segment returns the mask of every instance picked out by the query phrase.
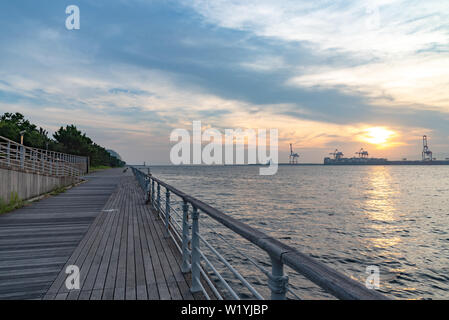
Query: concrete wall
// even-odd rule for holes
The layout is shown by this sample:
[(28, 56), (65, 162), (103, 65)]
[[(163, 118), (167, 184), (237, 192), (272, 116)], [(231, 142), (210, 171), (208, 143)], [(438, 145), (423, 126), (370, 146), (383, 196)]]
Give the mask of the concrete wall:
[(23, 200), (29, 199), (51, 191), (58, 187), (67, 186), (75, 182), (75, 177), (57, 177), (38, 175), (39, 174), (11, 170), (0, 168), (0, 198), (4, 201), (9, 202), (12, 193), (17, 192), (19, 198)]

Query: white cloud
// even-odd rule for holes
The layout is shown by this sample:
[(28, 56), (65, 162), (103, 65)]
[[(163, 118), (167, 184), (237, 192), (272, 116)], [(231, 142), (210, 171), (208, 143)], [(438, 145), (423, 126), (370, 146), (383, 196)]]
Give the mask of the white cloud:
[[(355, 61), (372, 61), (363, 65), (349, 66), (308, 66), (287, 83), (308, 87), (320, 86), (360, 92), (387, 105), (420, 104), (433, 108), (449, 111), (449, 72), (449, 2), (437, 0), (421, 1), (399, 0), (364, 1), (305, 1), (291, 0), (281, 1), (259, 0), (238, 1), (220, 0), (196, 0), (187, 2), (210, 22), (223, 27), (249, 31), (259, 36), (271, 37), (287, 41), (301, 41), (319, 55), (340, 53)], [(246, 67), (261, 68), (271, 68), (282, 67), (282, 64), (257, 64)]]
[(306, 70), (304, 75), (289, 79), (288, 84), (304, 87), (339, 88), (344, 91), (361, 93), (372, 98), (374, 102), (394, 106), (416, 106), (449, 112), (449, 57), (435, 54), (431, 55), (424, 54), (393, 62), (389, 61), (374, 63), (353, 67), (342, 68), (318, 67), (312, 67)]
[(290, 41), (308, 41), (318, 50), (336, 49), (340, 51), (355, 54), (363, 53), (367, 54), (384, 55), (411, 53), (431, 45), (438, 44), (447, 46), (448, 42), (449, 10), (449, 2), (430, 0), (425, 2), (393, 0), (371, 1), (308, 1), (288, 0), (284, 1), (254, 0), (243, 1), (231, 0), (195, 0), (188, 2), (209, 21), (224, 27), (250, 31), (258, 35), (272, 37)]
[[(11, 59), (0, 61), (0, 90), (44, 102), (45, 107), (37, 103), (26, 101), (11, 103), (0, 102), (0, 111), (20, 111), (40, 121), (36, 123), (55, 129), (60, 125), (72, 122), (97, 134), (101, 143), (116, 149), (126, 158), (135, 153), (135, 145), (144, 146), (149, 158), (164, 161), (168, 152), (154, 152), (168, 149), (168, 135), (164, 135), (170, 128), (190, 126), (192, 120), (203, 120), (205, 125), (234, 128), (240, 127), (279, 128), (285, 148), (292, 139), (300, 147), (318, 147), (326, 149), (331, 135), (349, 141), (359, 128), (302, 120), (275, 113), (290, 106), (275, 105), (263, 107), (217, 96), (187, 82), (181, 83), (170, 73), (122, 64), (98, 64), (94, 59), (97, 47), (94, 43), (85, 51), (72, 52), (67, 43), (58, 41), (58, 33), (43, 29), (38, 38), (23, 37), (3, 48)], [(193, 2), (194, 7), (210, 21), (221, 26), (250, 31), (257, 35), (291, 41), (304, 41), (319, 54), (326, 55), (330, 48), (352, 57), (372, 57), (375, 63), (353, 67), (311, 66), (301, 69), (301, 74), (290, 80), (289, 84), (312, 87), (318, 84), (327, 87), (345, 86), (347, 90), (355, 90), (374, 97), (392, 93), (399, 102), (430, 103), (438, 106), (447, 104), (444, 88), (447, 84), (447, 57), (436, 53), (423, 53), (417, 57), (414, 52), (432, 46), (448, 46), (444, 12), (448, 12), (446, 3), (431, 1), (411, 7), (403, 6), (404, 1), (384, 1), (379, 10), (379, 25), (370, 12), (377, 12), (363, 3), (337, 3), (326, 1), (239, 1), (197, 1)], [(279, 57), (260, 54), (256, 59), (242, 63), (242, 67), (263, 71), (271, 71), (282, 68), (295, 68)], [(153, 112), (167, 120), (163, 125), (135, 113), (134, 106)], [(204, 111), (212, 113), (218, 109), (230, 111), (218, 118), (200, 115)], [(148, 94), (110, 93), (113, 88), (152, 93)], [(190, 46), (201, 40), (186, 38)], [(397, 7), (402, 10), (391, 10), (383, 5)], [(191, 64), (207, 63), (195, 60)], [(411, 87), (415, 96), (409, 96)], [(322, 161), (320, 155), (315, 160)], [(303, 113), (310, 109), (304, 108)]]
[(264, 57), (260, 57), (252, 59), (241, 64), (242, 67), (252, 70), (257, 71), (263, 72), (266, 71), (273, 71), (278, 70), (281, 68), (285, 68), (286, 64), (284, 60), (280, 57), (274, 56), (262, 56)]

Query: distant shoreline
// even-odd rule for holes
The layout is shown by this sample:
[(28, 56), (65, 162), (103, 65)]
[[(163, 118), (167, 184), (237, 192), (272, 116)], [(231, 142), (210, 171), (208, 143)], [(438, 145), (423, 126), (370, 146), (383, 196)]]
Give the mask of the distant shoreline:
[[(277, 164), (280, 166), (324, 166), (328, 167), (330, 166), (334, 167), (347, 166), (434, 166), (449, 165), (449, 163), (423, 163), (420, 161), (410, 161), (410, 163), (398, 163), (402, 161), (390, 161), (389, 163), (377, 164), (334, 164), (312, 163), (300, 163), (296, 164), (282, 163)], [(167, 164), (138, 165), (137, 165), (127, 164), (127, 166), (142, 167), (142, 168), (157, 167), (237, 167), (268, 166), (264, 164), (233, 164), (227, 165), (223, 164), (219, 165), (195, 164), (183, 164), (179, 165)]]

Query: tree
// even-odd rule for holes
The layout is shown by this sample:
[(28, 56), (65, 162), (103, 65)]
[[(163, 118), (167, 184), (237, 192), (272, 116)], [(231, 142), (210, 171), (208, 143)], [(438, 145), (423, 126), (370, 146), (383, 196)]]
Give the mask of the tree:
[(92, 140), (85, 135), (87, 134), (83, 134), (73, 125), (67, 125), (65, 128), (61, 127), (58, 131), (53, 134), (53, 136), (56, 142), (62, 146), (62, 152), (75, 154), (76, 155), (84, 155), (88, 154), (90, 150), (89, 147), (92, 143)]
[(124, 162), (111, 155), (106, 149), (93, 142), (92, 140), (80, 131), (73, 125), (67, 125), (65, 128), (61, 127), (53, 136), (57, 143), (62, 146), (63, 152), (78, 155), (90, 157), (91, 166), (98, 166), (102, 165), (115, 167), (124, 165)]
[(42, 128), (37, 129), (37, 125), (31, 124), (21, 113), (6, 113), (0, 117), (0, 135), (17, 142), (20, 142), (20, 132), (25, 130), (24, 137), (24, 144), (28, 146), (43, 149), (49, 148), (47, 150), (62, 152), (75, 155), (90, 157), (91, 166), (110, 166), (115, 167), (120, 166), (124, 166), (125, 162), (112, 155), (103, 147), (95, 143), (74, 125), (66, 125), (66, 127), (62, 127), (52, 135), (54, 139), (50, 139), (46, 130)]
[(36, 125), (32, 124), (27, 120), (24, 117), (21, 113), (5, 113), (0, 119), (0, 135), (10, 139), (17, 142), (20, 142), (20, 132), (25, 130), (24, 137), (24, 143), (28, 146), (38, 148), (45, 148), (50, 141), (48, 137), (48, 132), (41, 128), (37, 129)]

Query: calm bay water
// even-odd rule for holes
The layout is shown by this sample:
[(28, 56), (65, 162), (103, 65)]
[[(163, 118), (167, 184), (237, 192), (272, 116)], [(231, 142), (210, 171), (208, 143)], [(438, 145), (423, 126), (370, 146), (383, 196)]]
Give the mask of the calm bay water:
[[(153, 175), (223, 211), (228, 214), (263, 231), (363, 283), (367, 277), (366, 266), (375, 265), (380, 268), (380, 291), (393, 298), (408, 299), (449, 299), (449, 166), (345, 166), (340, 167), (320, 166), (280, 166), (277, 174), (273, 176), (259, 176), (257, 166), (155, 166), (151, 168)], [(267, 267), (269, 261), (264, 253), (240, 239), (225, 229), (205, 219), (203, 214), (201, 222), (202, 231), (210, 240), (257, 288), (266, 293), (266, 278), (242, 256), (235, 254), (240, 251), (250, 255)], [(287, 268), (292, 286), (304, 298), (322, 298), (328, 296)], [(207, 225), (228, 239), (229, 244), (208, 233)]]

